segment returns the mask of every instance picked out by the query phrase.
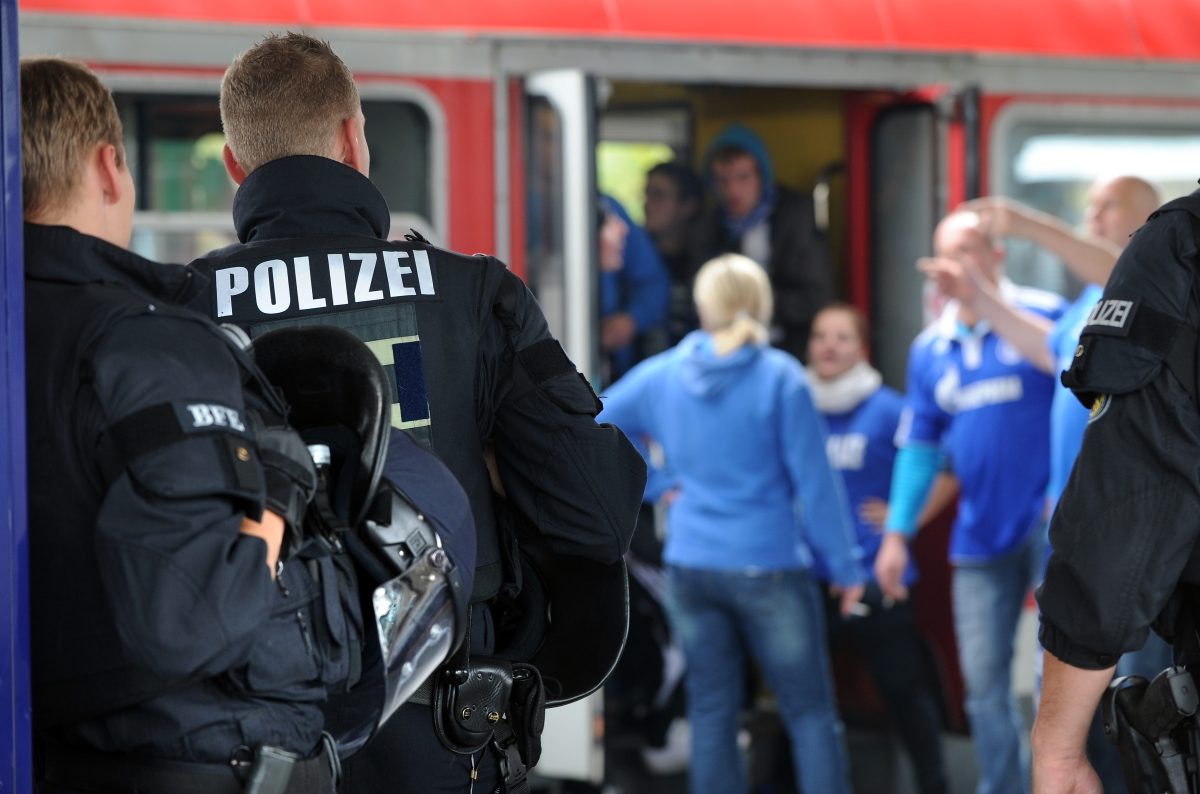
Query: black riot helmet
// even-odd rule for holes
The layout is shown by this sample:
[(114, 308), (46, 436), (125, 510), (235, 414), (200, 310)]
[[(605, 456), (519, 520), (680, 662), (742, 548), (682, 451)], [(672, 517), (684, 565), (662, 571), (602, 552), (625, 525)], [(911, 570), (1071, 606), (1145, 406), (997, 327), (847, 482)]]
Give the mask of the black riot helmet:
[(548, 707), (565, 705), (584, 698), (599, 689), (615, 669), (626, 642), (630, 620), (628, 574), (624, 558), (608, 564), (579, 556), (555, 553), (545, 539), (512, 504), (498, 498), (497, 519), (517, 542), (520, 572), (515, 587), (498, 599), (497, 655), (536, 666), (541, 674)]
[(360, 748), (460, 643), (466, 627), (467, 596), (456, 567), (431, 522), (399, 487), (381, 478), (390, 434), (391, 393), (385, 371), (365, 343), (345, 330), (329, 326), (310, 326), (270, 331), (252, 341), (255, 362), (290, 405), (289, 423), (310, 446), (322, 483), (305, 522), (306, 541), (345, 549), (353, 563), (347, 574), (354, 577), (365, 629), (361, 676), (347, 692), (333, 693), (325, 706), (327, 728), (338, 742), (340, 755), (347, 757)]

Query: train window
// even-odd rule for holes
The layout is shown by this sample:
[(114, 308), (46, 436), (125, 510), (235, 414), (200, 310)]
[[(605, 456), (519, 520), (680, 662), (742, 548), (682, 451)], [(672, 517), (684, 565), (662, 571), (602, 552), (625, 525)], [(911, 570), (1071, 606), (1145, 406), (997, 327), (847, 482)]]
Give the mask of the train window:
[[(210, 250), (236, 241), (230, 212), (236, 187), (225, 171), (222, 158), (223, 140), (217, 98), (211, 95), (151, 95), (120, 92), (114, 97), (125, 128), (127, 152), (137, 181), (138, 199), (132, 246), (139, 254), (161, 261), (186, 262)], [(393, 215), (393, 227), (398, 231), (412, 226), (427, 234), (432, 232), (431, 127), (428, 115), (415, 102), (371, 99), (362, 101), (373, 152), (371, 177), (384, 196)]]
[[(1085, 110), (1068, 108), (1056, 112), (1068, 118), (1021, 119), (1020, 108), (1008, 122), (999, 121), (997, 140), (992, 150), (1002, 158), (993, 167), (995, 190), (1060, 218), (1082, 229), (1088, 191), (1094, 180), (1127, 174), (1140, 176), (1157, 185), (1164, 201), (1190, 192), (1195, 186), (1195, 176), (1188, 164), (1200, 161), (1200, 135), (1196, 118), (1171, 120), (1171, 114), (1160, 109), (1093, 108)], [(1007, 271), (1016, 282), (1048, 289), (1070, 297), (1077, 294), (1080, 284), (1046, 252), (1026, 240), (1007, 240)]]
[(551, 329), (565, 329), (566, 315), (565, 274), (564, 270), (565, 246), (562, 206), (563, 172), (562, 118), (549, 100), (533, 96), (529, 100), (529, 149), (527, 159), (529, 171), (527, 227), (527, 279), (531, 288), (537, 296)]
[(689, 162), (691, 120), (689, 110), (682, 108), (657, 108), (646, 110), (627, 110), (605, 111), (599, 121), (597, 153), (597, 180), (600, 190), (616, 199), (639, 225), (644, 221), (643, 194), (647, 170), (660, 163), (672, 161)]
[(937, 211), (937, 122), (933, 108), (927, 104), (892, 108), (880, 114), (871, 133), (871, 290), (873, 325), (872, 351), (877, 365), (888, 383), (898, 388), (904, 387), (908, 346), (926, 322), (925, 280), (914, 266), (919, 257), (928, 255)]
[(367, 123), (367, 138), (372, 143), (371, 178), (383, 194), (392, 213), (414, 215), (422, 219), (432, 219), (431, 168), (432, 164), (430, 119), (423, 108), (413, 102), (399, 101), (364, 100), (362, 104)]

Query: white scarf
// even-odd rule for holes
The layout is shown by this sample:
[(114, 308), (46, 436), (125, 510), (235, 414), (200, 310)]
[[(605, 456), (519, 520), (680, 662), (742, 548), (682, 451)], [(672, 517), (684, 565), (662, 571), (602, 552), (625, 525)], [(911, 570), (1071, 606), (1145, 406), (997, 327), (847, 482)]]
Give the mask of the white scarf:
[(822, 380), (811, 366), (807, 368), (810, 386), (816, 407), (824, 414), (842, 414), (851, 411), (882, 386), (882, 375), (868, 363), (863, 360), (841, 375), (829, 380)]

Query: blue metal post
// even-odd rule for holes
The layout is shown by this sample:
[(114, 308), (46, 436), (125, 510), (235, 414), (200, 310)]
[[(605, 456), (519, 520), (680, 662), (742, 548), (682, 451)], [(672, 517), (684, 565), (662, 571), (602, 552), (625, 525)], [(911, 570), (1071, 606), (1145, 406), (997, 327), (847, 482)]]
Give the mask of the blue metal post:
[(32, 790), (31, 761), (30, 649), (28, 613), (28, 572), (24, 350), (23, 275), (21, 201), (17, 10), (17, 0), (0, 0), (0, 203), (0, 794), (24, 794)]

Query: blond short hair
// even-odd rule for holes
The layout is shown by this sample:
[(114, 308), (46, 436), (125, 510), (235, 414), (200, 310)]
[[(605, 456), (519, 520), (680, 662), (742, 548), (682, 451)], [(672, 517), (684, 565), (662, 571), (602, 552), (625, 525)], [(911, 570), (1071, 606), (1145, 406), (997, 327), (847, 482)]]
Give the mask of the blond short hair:
[(769, 339), (769, 326), (773, 310), (773, 295), (768, 275), (755, 261), (743, 255), (730, 253), (714, 258), (701, 267), (695, 279), (693, 291), (694, 301), (704, 317), (706, 328), (712, 335), (717, 353), (723, 355), (748, 344), (765, 344)]
[(92, 71), (82, 64), (57, 57), (23, 59), (20, 64), (22, 157), (22, 207), (27, 220), (63, 210), (69, 206), (79, 185), (87, 160), (97, 145), (110, 144), (116, 148), (118, 167), (124, 163), (123, 128), (111, 94)]
[(286, 156), (301, 155), (332, 156), (338, 126), (360, 110), (360, 99), (350, 70), (326, 42), (304, 34), (289, 32), (282, 35), (272, 34), (235, 58), (223, 77), (220, 95), (220, 110), (225, 136), (236, 160), (246, 174), (269, 162)]

